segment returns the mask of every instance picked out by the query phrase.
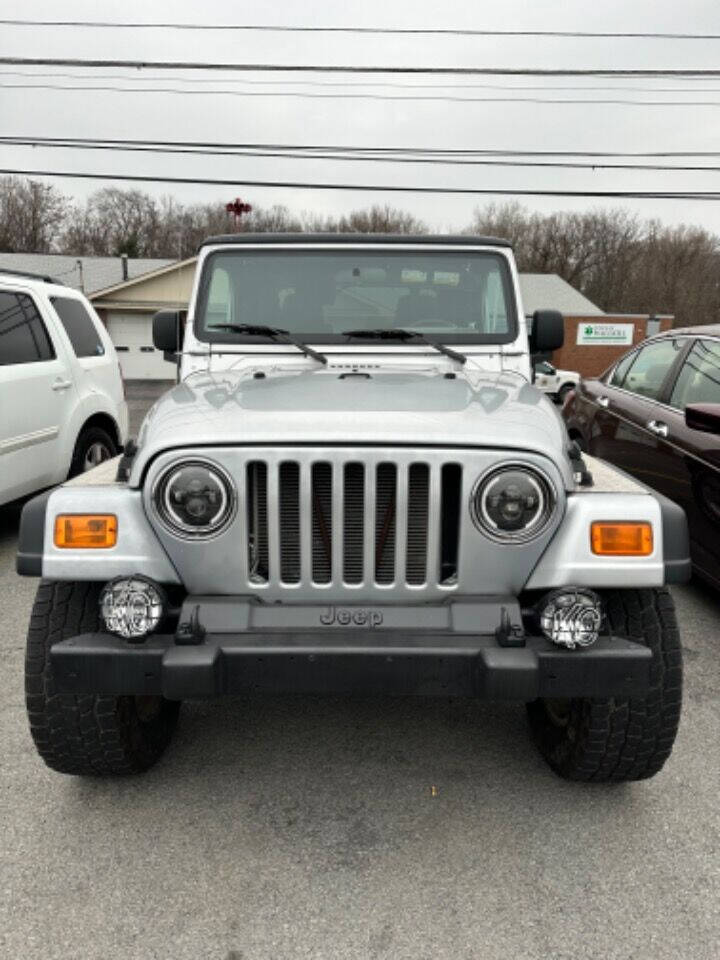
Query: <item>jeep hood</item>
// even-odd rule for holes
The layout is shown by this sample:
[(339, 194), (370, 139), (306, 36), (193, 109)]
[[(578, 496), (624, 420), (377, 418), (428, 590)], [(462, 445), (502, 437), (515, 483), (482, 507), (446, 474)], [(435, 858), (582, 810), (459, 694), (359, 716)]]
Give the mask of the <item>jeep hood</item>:
[(413, 446), (461, 446), (502, 448), (511, 451), (529, 451), (552, 458), (570, 485), (573, 479), (565, 450), (567, 439), (564, 425), (556, 409), (541, 392), (514, 374), (483, 375), (459, 373), (452, 378), (436, 371), (356, 373), (325, 369), (257, 376), (251, 372), (195, 373), (172, 389), (151, 408), (141, 429), (130, 483), (139, 484), (146, 463), (163, 451), (188, 447), (245, 444), (287, 445), (310, 444)]

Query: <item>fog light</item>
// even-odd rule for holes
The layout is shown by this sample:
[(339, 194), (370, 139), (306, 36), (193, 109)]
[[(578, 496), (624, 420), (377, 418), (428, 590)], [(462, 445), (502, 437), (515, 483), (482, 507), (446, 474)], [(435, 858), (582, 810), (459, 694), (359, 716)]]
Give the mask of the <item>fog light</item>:
[(129, 640), (141, 639), (156, 629), (165, 612), (165, 599), (161, 587), (142, 577), (131, 578), (119, 578), (108, 583), (103, 590), (100, 599), (101, 616), (108, 631)]
[(547, 638), (556, 645), (572, 649), (590, 646), (598, 639), (603, 617), (601, 599), (591, 590), (578, 588), (558, 590), (548, 595), (542, 602), (539, 609), (539, 620), (541, 629)]

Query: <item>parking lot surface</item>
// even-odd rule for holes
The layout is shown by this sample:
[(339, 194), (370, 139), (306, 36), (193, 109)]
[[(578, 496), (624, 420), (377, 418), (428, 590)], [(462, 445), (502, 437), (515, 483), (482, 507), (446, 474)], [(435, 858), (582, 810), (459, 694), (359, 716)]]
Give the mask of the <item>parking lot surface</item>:
[(115, 780), (68, 779), (47, 770), (36, 756), (27, 728), (22, 687), (24, 639), (36, 581), (17, 577), (13, 569), (19, 509), (0, 507), (0, 546), (2, 774), (0, 780), (0, 956), (26, 960), (62, 958), (157, 958), (177, 960), (295, 960), (483, 958), (714, 960), (720, 953), (720, 629), (720, 598), (697, 584), (674, 589), (682, 628), (686, 669), (686, 699), (679, 739), (667, 767), (652, 781), (613, 787), (564, 783), (549, 771), (530, 744), (522, 706), (449, 700), (310, 698), (233, 699), (184, 705), (176, 738), (160, 765), (141, 777)]

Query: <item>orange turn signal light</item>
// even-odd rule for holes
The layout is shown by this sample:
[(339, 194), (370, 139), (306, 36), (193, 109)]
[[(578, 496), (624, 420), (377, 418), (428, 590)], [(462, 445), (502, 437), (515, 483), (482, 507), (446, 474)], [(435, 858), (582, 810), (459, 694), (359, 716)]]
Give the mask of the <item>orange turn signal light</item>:
[(57, 548), (83, 548), (98, 549), (114, 547), (117, 541), (117, 517), (113, 515), (59, 515), (55, 518), (54, 535), (54, 543)]
[(592, 552), (598, 555), (617, 556), (649, 556), (653, 550), (653, 534), (652, 525), (647, 522), (593, 522), (591, 526), (591, 538)]

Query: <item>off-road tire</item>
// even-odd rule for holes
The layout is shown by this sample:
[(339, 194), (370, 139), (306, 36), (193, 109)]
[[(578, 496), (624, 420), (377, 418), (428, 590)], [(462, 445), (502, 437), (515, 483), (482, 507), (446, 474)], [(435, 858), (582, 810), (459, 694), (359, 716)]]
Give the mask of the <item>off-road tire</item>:
[(104, 428), (92, 426), (81, 431), (78, 437), (74, 448), (68, 476), (73, 477), (82, 473), (87, 469), (86, 460), (89, 451), (94, 447), (101, 448), (107, 451), (107, 456), (103, 459), (110, 459), (116, 455), (118, 451), (116, 442), (113, 438)]
[(547, 701), (540, 699), (528, 704), (528, 713), (532, 734), (541, 753), (553, 770), (565, 779), (601, 782), (641, 780), (651, 777), (661, 769), (671, 752), (679, 725), (682, 695), (682, 661), (680, 640), (673, 600), (666, 588), (606, 591), (603, 595), (610, 633), (647, 645), (653, 653), (650, 690), (644, 698), (573, 699), (564, 701)]
[(171, 740), (178, 716), (179, 704), (160, 697), (104, 696), (91, 694), (78, 696), (57, 693), (49, 657), (51, 645), (62, 639), (101, 629), (98, 603), (101, 584), (86, 582), (61, 582), (41, 581), (33, 607), (27, 641), (25, 676), (27, 709), (32, 737), (39, 754), (48, 766), (58, 772), (79, 775), (104, 775), (137, 773), (146, 770), (158, 760)]

